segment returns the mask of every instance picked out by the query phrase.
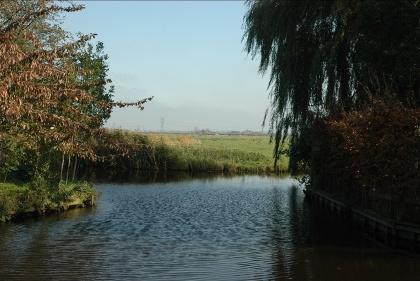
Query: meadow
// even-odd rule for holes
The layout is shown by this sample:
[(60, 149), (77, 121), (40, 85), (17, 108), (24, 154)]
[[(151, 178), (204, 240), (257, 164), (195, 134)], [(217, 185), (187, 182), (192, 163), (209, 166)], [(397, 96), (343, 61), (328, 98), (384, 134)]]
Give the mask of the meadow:
[[(260, 170), (264, 169), (269, 170), (273, 170), (273, 154), (274, 144), (270, 142), (269, 136), (235, 135), (220, 135), (222, 134), (208, 135), (193, 134), (187, 135), (167, 134), (163, 135), (164, 139), (169, 138), (168, 145), (172, 145), (176, 148), (183, 148), (185, 153), (195, 155), (201, 155), (206, 158), (212, 158), (221, 162), (226, 162), (231, 163), (240, 168), (244, 168)], [(284, 155), (279, 162), (279, 170), (283, 171), (287, 170), (287, 162), (288, 158)]]
[(120, 130), (108, 130), (107, 139), (118, 144), (124, 152), (99, 146), (97, 150), (98, 155), (103, 155), (102, 161), (88, 164), (96, 169), (118, 172), (125, 171), (153, 170), (168, 171), (209, 172), (242, 173), (264, 173), (287, 172), (287, 157), (282, 157), (277, 168), (273, 168), (273, 144), (269, 142), (269, 137), (264, 135), (253, 136), (247, 135), (210, 135), (163, 133), (144, 133)]

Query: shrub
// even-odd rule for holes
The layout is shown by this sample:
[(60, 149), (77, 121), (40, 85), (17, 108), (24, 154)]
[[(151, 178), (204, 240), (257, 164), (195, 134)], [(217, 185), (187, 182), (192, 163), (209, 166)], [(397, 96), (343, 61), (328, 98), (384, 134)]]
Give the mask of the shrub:
[(32, 208), (39, 212), (42, 212), (52, 204), (50, 198), (51, 196), (48, 182), (44, 178), (40, 177), (36, 177), (33, 181), (29, 183), (28, 187), (23, 193), (20, 200), (20, 204), (19, 208), (23, 211), (27, 210)]
[[(374, 100), (372, 104), (359, 110), (322, 120), (318, 123), (314, 132), (316, 141), (313, 148), (312, 177), (315, 186), (332, 192), (345, 194), (359, 200), (359, 204), (388, 214), (396, 218), (408, 217), (409, 213), (420, 206), (420, 174), (419, 170), (420, 152), (420, 109), (404, 106), (397, 102), (381, 100)], [(383, 198), (383, 204), (379, 204), (379, 198)], [(386, 205), (392, 205), (392, 208), (382, 208)], [(413, 206), (411, 211), (409, 206)]]
[(0, 222), (8, 220), (17, 210), (18, 208), (18, 201), (16, 196), (4, 192), (0, 192)]
[(58, 186), (48, 182), (44, 179), (39, 177), (27, 185), (23, 186), (19, 186), (12, 184), (0, 184), (0, 221), (5, 221), (10, 219), (15, 215), (24, 214), (28, 212), (34, 212), (43, 213), (50, 210), (57, 211), (68, 204), (75, 200), (79, 200), (84, 203), (93, 204), (92, 199), (95, 200), (96, 194), (94, 187), (90, 184), (86, 182), (74, 182), (68, 183), (60, 182)]

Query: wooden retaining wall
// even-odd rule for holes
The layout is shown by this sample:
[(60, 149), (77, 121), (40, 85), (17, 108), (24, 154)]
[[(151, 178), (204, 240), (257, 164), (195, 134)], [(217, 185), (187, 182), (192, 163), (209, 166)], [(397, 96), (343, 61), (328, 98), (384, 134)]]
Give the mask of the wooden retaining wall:
[(416, 225), (407, 223), (402, 223), (394, 220), (383, 218), (354, 206), (350, 206), (343, 202), (334, 198), (330, 195), (321, 191), (315, 191), (305, 190), (306, 197), (312, 202), (314, 202), (347, 220), (367, 233), (373, 238), (387, 245), (397, 248), (408, 250), (415, 252), (420, 252), (420, 225)]

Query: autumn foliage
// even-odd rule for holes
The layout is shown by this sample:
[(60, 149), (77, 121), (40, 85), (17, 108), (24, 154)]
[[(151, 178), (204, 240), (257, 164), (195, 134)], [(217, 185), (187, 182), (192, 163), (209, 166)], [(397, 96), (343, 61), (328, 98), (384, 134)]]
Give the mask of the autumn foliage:
[[(64, 10), (57, 6), (49, 6), (34, 12), (7, 26), (2, 29), (0, 35), (0, 138), (6, 134), (15, 136), (19, 139), (25, 139), (22, 143), (36, 150), (46, 146), (68, 154), (79, 155), (83, 157), (93, 157), (92, 152), (86, 140), (92, 135), (92, 129), (97, 128), (99, 121), (97, 117), (84, 111), (84, 107), (93, 102), (91, 96), (75, 81), (75, 77), (81, 75), (71, 58), (81, 45), (91, 38), (91, 36), (83, 36), (74, 42), (68, 42), (52, 48), (41, 40), (33, 30), (20, 28), (26, 25), (28, 21), (46, 14)], [(66, 11), (77, 11), (80, 7), (66, 8)], [(110, 109), (110, 105), (101, 105)]]
[(89, 156), (91, 152), (88, 147), (77, 141), (81, 135), (85, 136), (89, 135), (92, 125), (98, 122), (94, 116), (83, 113), (82, 106), (91, 102), (91, 97), (82, 90), (71, 79), (76, 75), (74, 65), (65, 59), (69, 51), (65, 49), (44, 51), (38, 44), (35, 37), (30, 34), (24, 34), (24, 38), (36, 47), (33, 51), (26, 51), (15, 42), (16, 38), (13, 34), (5, 34), (0, 40), (0, 72), (2, 73), (0, 83), (0, 108), (1, 132), (19, 136), (25, 136), (26, 142), (32, 146), (35, 145), (48, 144), (54, 148), (64, 152)]
[[(68, 179), (70, 165), (75, 172), (77, 165), (77, 158), (96, 160), (97, 156), (94, 149), (95, 142), (103, 136), (102, 126), (110, 114), (113, 107), (135, 106), (142, 110), (145, 103), (153, 98), (148, 98), (133, 102), (117, 102), (112, 99), (113, 86), (109, 87), (111, 81), (107, 76), (108, 67), (106, 63), (107, 55), (103, 53), (103, 44), (99, 41), (95, 50), (90, 42), (94, 35), (78, 35), (75, 40), (55, 22), (55, 17), (63, 13), (80, 11), (84, 6), (60, 2), (31, 0), (14, 2), (4, 1), (0, 2), (0, 145), (11, 141), (15, 143), (19, 151), (36, 159), (35, 164), (36, 169), (43, 164), (57, 166), (56, 159), (60, 158), (61, 178), (66, 163)], [(9, 150), (0, 150), (0, 159), (11, 159)], [(112, 147), (114, 143), (110, 142), (106, 144)]]
[[(352, 198), (356, 204), (379, 211), (396, 218), (401, 218), (419, 211), (420, 201), (420, 126), (420, 112), (418, 108), (405, 106), (393, 100), (374, 99), (371, 104), (365, 106), (361, 109), (320, 120), (314, 130), (315, 138), (319, 140), (314, 145), (313, 168), (314, 178), (317, 188), (341, 195), (348, 199)], [(414, 218), (404, 218), (410, 220)]]

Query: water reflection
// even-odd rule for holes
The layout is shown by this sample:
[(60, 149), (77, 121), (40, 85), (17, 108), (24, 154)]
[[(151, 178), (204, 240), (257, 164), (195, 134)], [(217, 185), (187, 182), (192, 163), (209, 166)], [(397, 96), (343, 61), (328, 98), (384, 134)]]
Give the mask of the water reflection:
[(101, 195), (97, 208), (73, 211), (55, 216), (0, 225), (0, 280), (66, 280), (70, 279), (89, 280), (306, 280), (324, 281), (351, 280), (416, 280), (420, 272), (420, 262), (418, 257), (384, 248), (373, 243), (363, 236), (321, 210), (311, 209), (305, 201), (302, 192), (292, 179), (254, 176), (224, 177), (217, 175), (207, 178), (188, 178), (184, 180), (172, 181), (155, 179), (150, 182), (123, 184), (118, 183), (97, 185)]
[[(359, 232), (324, 210), (309, 208), (308, 202), (304, 200), (296, 186), (292, 186), (289, 190), (287, 203), (289, 222), (286, 229), (281, 227), (284, 223), (278, 221), (279, 207), (284, 201), (277, 196), (273, 196), (273, 206), (278, 211), (273, 212), (273, 221), (277, 223), (273, 236), (274, 245), (273, 250), (273, 276), (278, 280), (341, 280), (345, 281), (362, 280), (417, 280), (419, 272), (420, 257), (381, 246)], [(282, 229), (282, 233), (277, 230)]]
[[(108, 173), (105, 171), (101, 172), (97, 171), (93, 172), (81, 177), (81, 179), (99, 183), (120, 183), (124, 184), (131, 183), (139, 183), (143, 184), (148, 183), (161, 183), (185, 181), (197, 180), (199, 179), (205, 182), (208, 182), (220, 178), (226, 179), (239, 177), (237, 174), (233, 174), (217, 172), (199, 172), (191, 173), (183, 171), (157, 171), (136, 171), (133, 173), (128, 173), (124, 174), (120, 173), (117, 174), (113, 173)], [(258, 176), (262, 178), (275, 178), (284, 179), (289, 178), (290, 175), (286, 173), (281, 173), (279, 174), (263, 174)], [(241, 179), (245, 180), (246, 176), (240, 176)]]

